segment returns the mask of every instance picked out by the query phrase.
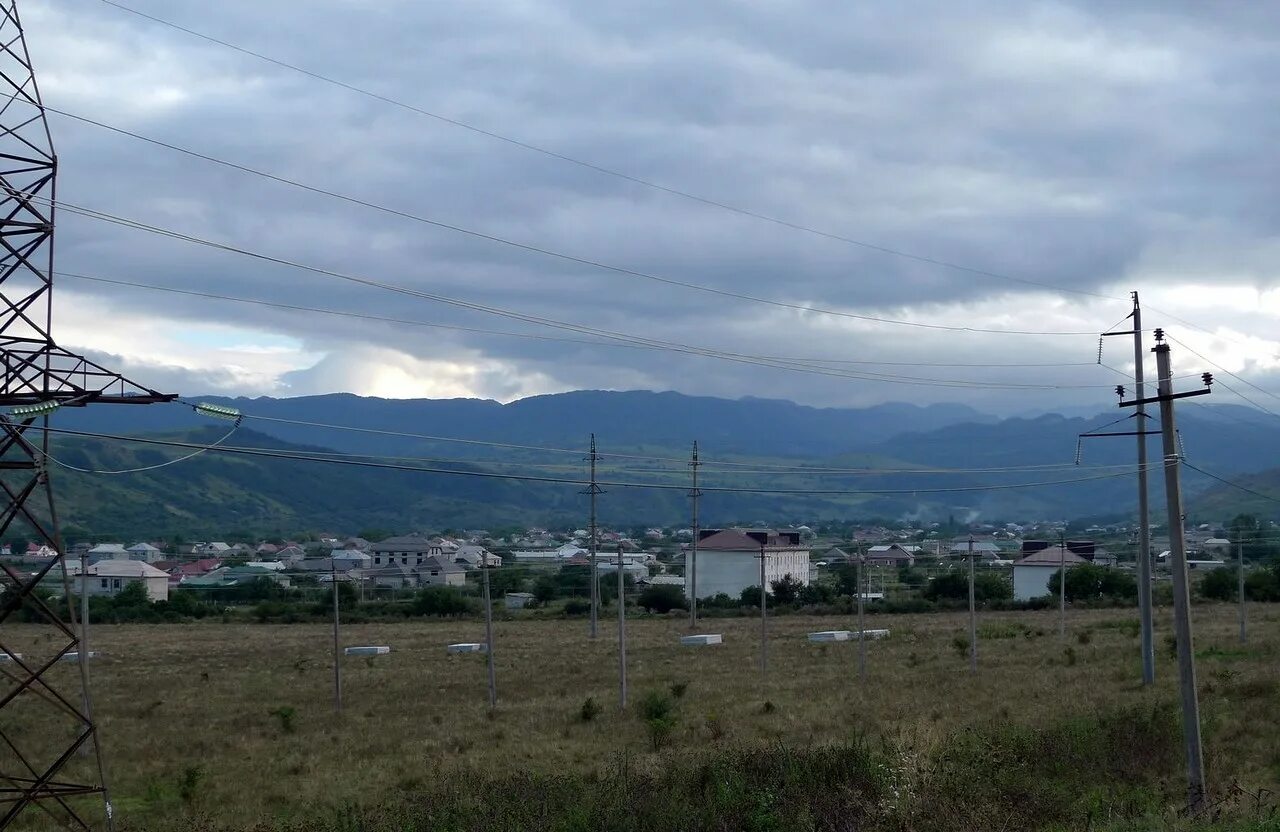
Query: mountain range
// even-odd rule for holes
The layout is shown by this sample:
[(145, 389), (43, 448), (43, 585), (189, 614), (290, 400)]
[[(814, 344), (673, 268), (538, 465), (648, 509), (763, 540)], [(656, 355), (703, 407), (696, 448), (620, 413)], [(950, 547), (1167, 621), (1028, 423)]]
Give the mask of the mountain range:
[[(1081, 432), (1133, 430), (1134, 420), (1126, 411), (1069, 418), (1054, 414), (1003, 419), (962, 405), (885, 404), (861, 409), (815, 408), (773, 399), (728, 400), (671, 393), (580, 391), (503, 403), (481, 400), (389, 400), (342, 394), (293, 398), (199, 398), (243, 411), (247, 419), (224, 444), (242, 453), (211, 452), (156, 470), (111, 476), (64, 470), (55, 474), (67, 523), (97, 535), (132, 536), (245, 532), (290, 534), (301, 530), (550, 524), (586, 524), (586, 450), (593, 431), (600, 451), (600, 518), (609, 524), (688, 524), (689, 450), (699, 441), (703, 523), (778, 523), (848, 518), (995, 519), (1125, 518), (1135, 505), (1133, 437), (1092, 438), (1080, 442), (1081, 466), (1073, 466)], [(1280, 419), (1249, 407), (1200, 405), (1179, 408), (1181, 446), (1188, 462), (1224, 479), (1247, 475), (1261, 492), (1280, 477), (1261, 473), (1280, 460)], [(205, 446), (230, 429), (182, 404), (64, 409), (52, 420), (56, 428), (115, 436), (158, 437)], [(70, 467), (114, 471), (159, 465), (191, 450), (80, 436), (57, 435), (53, 456)], [(1228, 515), (1245, 503), (1271, 516), (1276, 505), (1184, 468), (1188, 513)], [(314, 457), (344, 454), (347, 464), (254, 456), (265, 448)], [(1152, 510), (1163, 508), (1161, 471), (1152, 476)], [(370, 463), (424, 467), (456, 473), (428, 473), (366, 466)], [(1158, 464), (1160, 436), (1152, 436), (1148, 459)], [(519, 474), (529, 481), (492, 477), (497, 473)]]

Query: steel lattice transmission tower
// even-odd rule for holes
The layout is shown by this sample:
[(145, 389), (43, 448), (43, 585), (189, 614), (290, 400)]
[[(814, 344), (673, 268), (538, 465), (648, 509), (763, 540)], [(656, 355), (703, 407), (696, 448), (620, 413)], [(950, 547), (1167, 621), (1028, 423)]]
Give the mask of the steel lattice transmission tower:
[[(89, 690), (87, 661), (67, 661), (70, 653), (80, 654), (84, 631), (77, 628), (53, 493), (45, 464), (49, 445), (48, 414), (57, 408), (104, 403), (147, 404), (175, 399), (134, 383), (96, 363), (57, 346), (52, 336), (53, 246), (57, 161), (15, 0), (0, 0), (0, 409), (0, 536), (17, 525), (58, 554), (30, 573), (20, 572), (9, 564), (0, 562), (0, 785), (0, 830), (33, 807), (70, 828), (89, 828), (86, 795), (102, 796), (108, 827), (111, 820)], [(46, 578), (60, 577), (56, 602), (41, 585)], [(23, 621), (52, 625), (52, 639), (48, 628), (19, 625)]]

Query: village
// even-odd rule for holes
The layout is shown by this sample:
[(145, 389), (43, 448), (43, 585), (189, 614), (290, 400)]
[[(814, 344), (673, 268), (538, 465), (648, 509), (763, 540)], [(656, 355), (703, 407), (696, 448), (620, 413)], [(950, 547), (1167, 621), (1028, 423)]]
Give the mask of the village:
[[(1135, 530), (1125, 526), (1069, 528), (1060, 523), (977, 525), (964, 531), (933, 523), (931, 527), (846, 526), (815, 524), (784, 528), (738, 527), (697, 530), (689, 528), (596, 529), (596, 573), (602, 579), (623, 570), (628, 587), (675, 586), (686, 600), (693, 596), (728, 607), (760, 586), (760, 557), (769, 594), (784, 580), (805, 587), (837, 581), (840, 572), (860, 563), (868, 569), (864, 597), (869, 601), (900, 601), (927, 593), (929, 583), (972, 560), (988, 576), (988, 596), (1026, 603), (1052, 594), (1054, 574), (1087, 564), (1116, 571), (1131, 583), (1136, 561)], [(73, 542), (65, 558), (73, 593), (112, 598), (140, 583), (149, 602), (167, 602), (174, 592), (233, 599), (238, 596), (218, 591), (257, 585), (302, 592), (337, 583), (348, 585), (355, 601), (406, 598), (426, 587), (476, 588), (481, 568), (506, 573), (500, 583), (508, 611), (552, 601), (550, 592), (537, 592), (540, 577), (590, 570), (592, 539), (590, 530), (529, 528), (498, 537), (485, 530), (411, 533), (378, 539), (322, 533), (291, 540), (247, 542)], [(1186, 530), (1189, 570), (1202, 573), (1226, 566), (1234, 551), (1226, 529), (1206, 526)], [(19, 554), (6, 545), (0, 555), (13, 569), (35, 573), (54, 558), (49, 547), (30, 544)], [(1168, 541), (1152, 537), (1156, 584), (1167, 580)], [(54, 595), (62, 590), (61, 570), (48, 571), (42, 585)], [(561, 595), (585, 592), (580, 582)]]

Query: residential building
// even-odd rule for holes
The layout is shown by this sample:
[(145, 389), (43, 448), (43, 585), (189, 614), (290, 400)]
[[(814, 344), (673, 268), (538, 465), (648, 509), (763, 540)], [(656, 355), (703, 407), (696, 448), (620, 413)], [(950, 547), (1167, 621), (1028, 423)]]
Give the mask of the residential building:
[(697, 584), (699, 596), (706, 597), (723, 593), (737, 598), (745, 588), (760, 585), (760, 556), (764, 557), (766, 586), (788, 575), (804, 584), (809, 585), (809, 547), (801, 543), (799, 531), (779, 531), (768, 529), (702, 529), (698, 545)]
[(411, 565), (397, 561), (392, 563), (375, 564), (372, 568), (361, 570), (360, 575), (361, 580), (371, 581), (375, 586), (394, 589), (413, 588), (429, 586), (460, 586), (465, 584), (465, 568), (448, 561), (443, 555), (437, 556), (425, 556), (420, 563), (415, 562)]
[(121, 543), (103, 543), (93, 546), (84, 553), (89, 565), (105, 560), (130, 560), (130, 554)]
[(1014, 600), (1027, 600), (1051, 594), (1049, 584), (1051, 577), (1065, 565), (1067, 569), (1090, 562), (1085, 558), (1060, 546), (1055, 545), (1036, 549), (1013, 563)]
[(369, 551), (373, 558), (373, 569), (395, 565), (414, 567), (422, 565), (428, 558), (443, 555), (443, 549), (440, 544), (421, 535), (405, 535), (393, 537), (371, 545)]
[[(975, 539), (973, 543), (973, 550), (975, 559), (994, 559), (1000, 556), (1001, 550), (994, 541), (987, 539)], [(969, 552), (969, 538), (954, 538), (948, 553), (952, 557), (967, 557)]]
[(363, 569), (372, 566), (372, 555), (360, 550), (346, 549), (334, 551), (331, 556), (333, 560), (337, 565), (337, 572), (348, 572), (354, 569)]
[(153, 564), (165, 558), (162, 550), (146, 542), (140, 542), (129, 546), (125, 551), (129, 554), (127, 558)]
[(168, 574), (170, 587), (175, 587), (185, 579), (203, 576), (216, 569), (222, 564), (216, 557), (191, 561), (163, 560), (152, 565)]
[(457, 548), (452, 557), (453, 562), (466, 568), (497, 567), (502, 566), (502, 558), (488, 551), (485, 547), (474, 544), (464, 544)]
[(228, 587), (242, 585), (263, 578), (270, 579), (286, 589), (292, 585), (289, 577), (282, 572), (257, 566), (239, 565), (240, 566), (220, 567), (202, 576), (187, 578), (181, 581), (181, 587), (195, 589)]
[(87, 595), (114, 597), (136, 582), (142, 584), (150, 601), (167, 600), (169, 595), (169, 574), (149, 564), (129, 559), (106, 559), (90, 563), (87, 567), (87, 582), (82, 582), (80, 565), (77, 561), (73, 573), (73, 592), (80, 592), (82, 586), (87, 586)]
[(913, 566), (915, 562), (915, 551), (918, 547), (894, 543), (872, 546), (866, 551), (865, 563), (870, 566), (888, 567)]
[(578, 556), (590, 555), (588, 550), (571, 543), (566, 543), (555, 549), (541, 549), (516, 551), (512, 553), (514, 558), (518, 561), (546, 561), (569, 560)]
[(1200, 548), (1202, 553), (1210, 557), (1221, 557), (1230, 554), (1232, 549), (1231, 541), (1225, 538), (1213, 537), (1205, 540)]
[(505, 606), (507, 610), (515, 610), (524, 609), (533, 601), (535, 596), (531, 593), (525, 592), (507, 592), (504, 598)]

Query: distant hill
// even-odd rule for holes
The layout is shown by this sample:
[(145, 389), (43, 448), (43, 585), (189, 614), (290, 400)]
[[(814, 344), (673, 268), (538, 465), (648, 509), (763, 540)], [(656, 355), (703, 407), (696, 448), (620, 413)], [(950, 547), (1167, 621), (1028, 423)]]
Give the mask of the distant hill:
[[(337, 394), (292, 398), (198, 398), (266, 417), (366, 427), (384, 431), (450, 436), (509, 443), (585, 447), (589, 433), (597, 433), (603, 450), (613, 447), (657, 446), (683, 449), (696, 439), (717, 454), (823, 456), (860, 448), (909, 431), (928, 431), (963, 422), (992, 423), (998, 419), (960, 404), (920, 405), (892, 403), (861, 409), (815, 408), (780, 400), (750, 399), (731, 400), (651, 391), (580, 391), (527, 398), (506, 404), (481, 399), (393, 400)], [(181, 404), (139, 408), (103, 407), (59, 413), (60, 424), (98, 431), (132, 433), (192, 429), (209, 423)], [(386, 453), (424, 447), (424, 443), (393, 437), (351, 433), (279, 423), (253, 422), (252, 427), (285, 440), (361, 453)]]
[[(1119, 412), (1078, 419), (1051, 415), (1001, 420), (963, 406), (890, 404), (866, 409), (823, 409), (764, 399), (725, 400), (668, 393), (582, 391), (509, 403), (474, 400), (387, 400), (341, 395), (280, 399), (210, 399), (251, 413), (232, 445), (444, 460), (423, 465), (475, 472), (515, 472), (559, 479), (585, 479), (583, 450), (593, 429), (603, 452), (660, 458), (603, 457), (599, 477), (610, 484), (599, 503), (603, 523), (683, 525), (688, 515), (686, 456), (695, 437), (703, 450), (704, 523), (776, 523), (849, 518), (1051, 519), (1127, 515), (1136, 503), (1134, 476), (1118, 467), (1134, 464), (1133, 438), (1098, 438), (1083, 442), (1084, 467), (1072, 467), (1078, 435), (1125, 416)], [(586, 501), (578, 485), (385, 470), (210, 453), (154, 472), (116, 476), (55, 473), (68, 522), (115, 536), (341, 529), (586, 523)], [(1179, 422), (1187, 458), (1221, 476), (1239, 476), (1280, 461), (1280, 419), (1244, 407), (1182, 407)], [(182, 405), (107, 407), (58, 411), (56, 425), (104, 433), (179, 435), (207, 443), (226, 430)], [(58, 456), (79, 467), (113, 470), (153, 464), (179, 452), (142, 445), (60, 437)], [(1210, 522), (1234, 514), (1247, 496), (1213, 489), (1213, 482), (1189, 470), (1184, 480), (1189, 513)], [(566, 449), (561, 453), (421, 438), (447, 437)], [(1152, 477), (1152, 510), (1163, 513), (1162, 478), (1157, 467)], [(965, 473), (912, 473), (919, 469), (1010, 469)], [(359, 426), (367, 432), (337, 431), (296, 422)], [(665, 483), (668, 489), (633, 488), (619, 483)], [(1151, 437), (1150, 462), (1159, 463), (1158, 437)], [(805, 468), (872, 469), (847, 473), (809, 471)], [(750, 489), (828, 493), (757, 494)]]
[(1231, 481), (1257, 494), (1251, 494), (1229, 485), (1214, 483), (1191, 501), (1190, 513), (1204, 517), (1227, 518), (1241, 513), (1250, 514), (1262, 519), (1280, 521), (1280, 467), (1260, 472), (1236, 476)]

